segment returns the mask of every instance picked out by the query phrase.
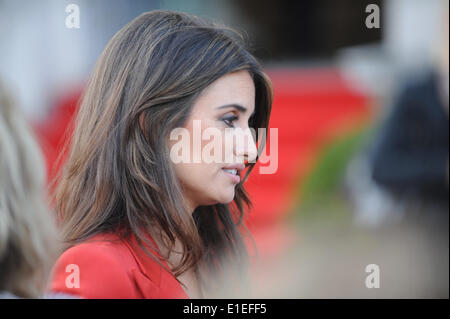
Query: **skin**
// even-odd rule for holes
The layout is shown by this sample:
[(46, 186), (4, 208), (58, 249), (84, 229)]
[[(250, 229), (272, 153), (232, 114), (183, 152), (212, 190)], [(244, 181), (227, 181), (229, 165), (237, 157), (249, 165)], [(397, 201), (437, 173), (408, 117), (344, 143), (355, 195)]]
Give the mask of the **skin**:
[[(196, 155), (201, 159), (200, 163), (194, 163), (193, 159), (188, 163), (174, 163), (175, 171), (183, 191), (183, 195), (187, 209), (192, 213), (199, 205), (210, 205), (218, 203), (229, 203), (234, 199), (236, 183), (223, 171), (223, 167), (232, 164), (224, 160), (233, 155), (233, 163), (243, 163), (254, 160), (257, 154), (257, 149), (252, 137), (247, 131), (249, 119), (255, 109), (255, 89), (253, 79), (247, 71), (237, 71), (223, 76), (215, 81), (202, 92), (195, 102), (191, 113), (184, 127), (190, 135), (189, 144), (191, 159)], [(194, 147), (194, 120), (201, 120), (201, 137), (204, 131), (211, 128), (220, 133), (221, 139), (209, 139), (201, 141), (199, 150)], [(191, 269), (177, 278), (186, 286), (185, 290), (190, 298), (199, 298), (200, 294), (197, 280)], [(209, 163), (203, 162), (202, 151), (207, 144), (222, 150), (222, 161)], [(163, 247), (162, 251), (167, 252), (169, 256), (168, 261), (169, 265), (177, 265), (182, 255), (178, 252), (182, 251), (180, 242), (176, 241), (175, 249), (170, 252), (166, 250), (162, 244), (158, 243), (158, 247)], [(242, 134), (245, 141), (242, 145), (229, 140), (232, 136), (225, 133), (227, 128), (235, 130), (240, 127), (243, 131), (237, 130), (237, 134)], [(245, 112), (232, 106), (221, 108), (221, 106), (237, 104), (245, 108)], [(168, 144), (170, 148), (178, 141), (169, 139)]]
[[(179, 163), (174, 164), (177, 177), (182, 187), (187, 208), (192, 212), (200, 205), (210, 205), (220, 203), (226, 204), (231, 202), (235, 195), (235, 189), (236, 183), (223, 171), (223, 167), (232, 164), (224, 159), (233, 156), (233, 163), (244, 163), (252, 160), (256, 157), (257, 149), (252, 137), (248, 130), (248, 121), (255, 109), (255, 89), (253, 80), (249, 73), (243, 70), (227, 74), (218, 79), (205, 89), (197, 99), (193, 106), (192, 112), (187, 120), (184, 128), (189, 132), (192, 159), (195, 151), (202, 162)], [(206, 163), (199, 152), (195, 150), (193, 138), (194, 134), (194, 120), (200, 120), (202, 136), (204, 131), (209, 128), (217, 129), (223, 138), (217, 139), (201, 140), (201, 151), (207, 144), (214, 145), (222, 150), (222, 160), (217, 163)], [(225, 128), (231, 128), (245, 139), (245, 143), (230, 142), (231, 135), (226, 133)], [(245, 112), (234, 107), (230, 106), (219, 108), (226, 105), (239, 105), (245, 108)], [(169, 147), (178, 141), (169, 140)], [(239, 127), (243, 130), (235, 130)]]

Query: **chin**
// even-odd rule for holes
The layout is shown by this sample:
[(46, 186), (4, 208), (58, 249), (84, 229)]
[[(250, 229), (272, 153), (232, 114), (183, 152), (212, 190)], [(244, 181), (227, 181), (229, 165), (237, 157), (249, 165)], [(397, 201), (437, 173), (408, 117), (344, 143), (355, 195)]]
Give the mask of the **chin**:
[(235, 194), (234, 189), (230, 192), (228, 192), (221, 195), (220, 198), (219, 202), (222, 204), (228, 204), (232, 202), (235, 196)]

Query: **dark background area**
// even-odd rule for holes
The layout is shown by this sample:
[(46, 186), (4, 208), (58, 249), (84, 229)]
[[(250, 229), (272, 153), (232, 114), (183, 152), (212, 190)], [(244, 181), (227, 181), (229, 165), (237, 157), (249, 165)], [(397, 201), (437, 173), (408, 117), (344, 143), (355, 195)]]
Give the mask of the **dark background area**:
[(361, 1), (350, 0), (336, 1), (325, 0), (313, 1), (265, 1), (251, 0), (243, 1), (233, 0), (235, 7), (239, 9), (249, 25), (251, 32), (250, 36), (254, 42), (255, 54), (265, 60), (279, 60), (299, 58), (331, 58), (340, 48), (357, 45), (380, 42), (382, 38), (382, 28), (375, 28), (369, 29), (365, 27), (365, 20), (368, 14), (364, 11), (368, 4), (377, 4), (380, 8), (381, 13), (383, 9), (383, 1), (379, 0)]

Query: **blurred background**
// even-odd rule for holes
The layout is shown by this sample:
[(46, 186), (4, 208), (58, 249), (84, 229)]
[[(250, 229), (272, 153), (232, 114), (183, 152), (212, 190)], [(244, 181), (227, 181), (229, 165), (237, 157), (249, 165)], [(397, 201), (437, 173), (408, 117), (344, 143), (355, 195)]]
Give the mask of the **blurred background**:
[[(251, 0), (159, 0), (72, 0), (0, 0), (0, 77), (32, 123), (47, 161), (48, 181), (55, 175), (59, 167), (56, 162), (79, 97), (88, 76), (105, 45), (118, 30), (142, 12), (158, 9), (184, 11), (227, 24), (247, 34), (253, 53), (260, 59), (273, 82), (275, 95), (270, 126), (278, 129), (278, 169), (275, 174), (258, 175), (258, 166), (248, 181), (248, 190), (255, 206), (249, 213), (248, 226), (253, 235), (257, 250), (249, 243), (252, 259), (253, 296), (269, 298), (449, 298), (448, 197), (448, 108), (449, 102), (448, 1), (434, 0), (289, 1)], [(79, 28), (67, 28), (65, 19), (71, 14), (65, 10), (70, 3), (79, 7)], [(366, 267), (375, 263), (379, 270), (379, 288), (368, 288)]]

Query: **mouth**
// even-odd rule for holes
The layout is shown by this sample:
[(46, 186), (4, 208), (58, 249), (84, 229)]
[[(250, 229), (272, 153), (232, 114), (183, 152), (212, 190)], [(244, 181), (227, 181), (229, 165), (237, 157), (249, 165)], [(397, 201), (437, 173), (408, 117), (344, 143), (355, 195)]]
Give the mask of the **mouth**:
[(237, 175), (237, 169), (226, 169), (224, 168), (223, 170), (228, 173), (230, 174)]
[(240, 182), (240, 174), (243, 169), (245, 169), (245, 165), (243, 164), (232, 164), (234, 165), (229, 165), (225, 167), (222, 168), (222, 171), (236, 184)]
[(227, 175), (232, 181), (232, 182), (236, 183), (236, 184), (240, 182), (240, 176), (238, 174), (238, 170), (236, 169), (222, 169), (222, 170), (226, 176)]

